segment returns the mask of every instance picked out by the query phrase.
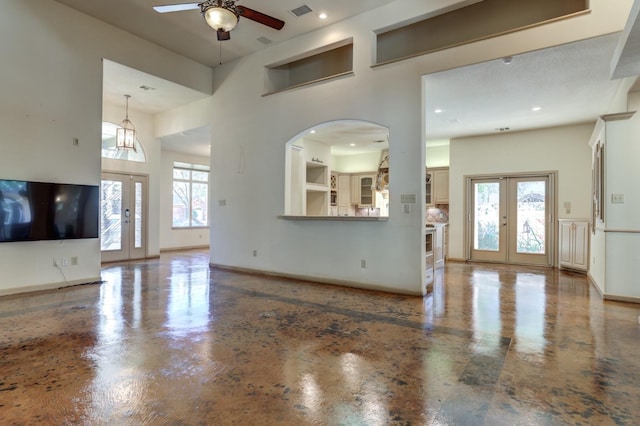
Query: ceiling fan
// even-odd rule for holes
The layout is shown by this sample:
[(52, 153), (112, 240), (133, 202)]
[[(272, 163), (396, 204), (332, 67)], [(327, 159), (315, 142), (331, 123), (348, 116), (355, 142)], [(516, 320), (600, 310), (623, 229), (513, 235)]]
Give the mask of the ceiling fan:
[(200, 3), (189, 3), (155, 6), (153, 8), (156, 12), (163, 13), (200, 9), (203, 16), (208, 25), (217, 32), (217, 39), (221, 41), (230, 39), (230, 32), (237, 24), (240, 16), (270, 27), (280, 31), (284, 26), (286, 22), (241, 5), (236, 5), (236, 0), (207, 0)]

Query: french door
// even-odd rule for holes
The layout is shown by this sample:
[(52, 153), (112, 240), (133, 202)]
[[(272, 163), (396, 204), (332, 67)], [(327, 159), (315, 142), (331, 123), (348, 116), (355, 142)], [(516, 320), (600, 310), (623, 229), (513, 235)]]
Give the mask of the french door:
[(101, 232), (100, 241), (101, 245), (102, 261), (106, 262), (146, 258), (147, 203), (147, 196), (148, 176), (112, 173), (103, 173), (101, 184)]
[(471, 208), (468, 213), (467, 240), (469, 244), (468, 256), (469, 260), (552, 266), (551, 242), (553, 233), (552, 220), (553, 203), (552, 190), (553, 174), (479, 178), (469, 177), (467, 191)]

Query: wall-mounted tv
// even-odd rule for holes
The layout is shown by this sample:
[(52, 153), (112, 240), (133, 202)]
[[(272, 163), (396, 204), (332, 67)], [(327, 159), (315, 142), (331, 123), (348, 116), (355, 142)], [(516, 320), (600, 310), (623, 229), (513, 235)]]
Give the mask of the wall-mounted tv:
[(7, 180), (0, 179), (0, 242), (55, 240), (98, 238), (99, 228), (99, 186)]

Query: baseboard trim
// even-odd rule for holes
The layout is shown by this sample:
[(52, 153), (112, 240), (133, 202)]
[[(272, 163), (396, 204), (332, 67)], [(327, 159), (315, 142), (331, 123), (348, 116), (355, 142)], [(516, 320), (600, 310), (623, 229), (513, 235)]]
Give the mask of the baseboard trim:
[(587, 276), (588, 280), (592, 287), (594, 287), (602, 299), (605, 299), (604, 294), (597, 284), (596, 283), (592, 276), (590, 272), (587, 272)]
[(624, 302), (640, 304), (640, 297), (626, 296), (611, 294), (604, 293), (598, 286), (593, 278), (589, 272), (587, 275), (587, 277), (590, 283), (596, 290), (600, 296), (603, 300)]
[(626, 302), (640, 304), (640, 297), (622, 296), (621, 295), (605, 294), (604, 297), (605, 300), (611, 301)]
[(172, 248), (164, 248), (160, 249), (160, 253), (166, 252), (185, 251), (199, 249), (209, 249), (211, 245), (196, 245), (194, 246), (184, 246)]
[(319, 283), (366, 290), (411, 296), (424, 296), (420, 290), (416, 292), (356, 281), (345, 280), (294, 274), (261, 270), (220, 264), (210, 263), (211, 268), (260, 276), (283, 278), (314, 283)]
[(101, 282), (101, 277), (97, 277), (80, 279), (64, 282), (60, 282), (26, 286), (22, 287), (17, 287), (5, 289), (0, 289), (0, 297), (16, 295), (28, 293), (43, 292), (54, 290), (58, 290), (63, 288), (81, 285), (92, 284)]

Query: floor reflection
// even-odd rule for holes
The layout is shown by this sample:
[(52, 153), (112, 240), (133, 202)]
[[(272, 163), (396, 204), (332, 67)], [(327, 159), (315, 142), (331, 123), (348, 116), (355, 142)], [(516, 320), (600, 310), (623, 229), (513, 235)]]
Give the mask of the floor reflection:
[(101, 285), (71, 287), (57, 292), (0, 299), (0, 419), (6, 424), (321, 424), (633, 424), (640, 415), (640, 361), (635, 353), (640, 336), (636, 305), (603, 301), (593, 294), (585, 277), (552, 270), (511, 266), (451, 263), (436, 272), (432, 294), (422, 298), (373, 292), (211, 269), (206, 251), (163, 253), (159, 259), (104, 265)]
[(515, 348), (517, 351), (531, 354), (543, 355), (546, 344), (545, 331), (546, 295), (545, 287), (546, 283), (546, 278), (543, 274), (520, 273), (516, 274), (515, 291), (515, 323)]

